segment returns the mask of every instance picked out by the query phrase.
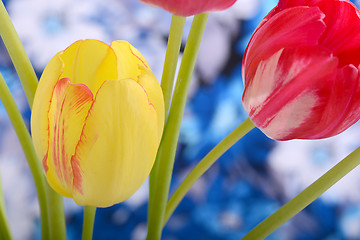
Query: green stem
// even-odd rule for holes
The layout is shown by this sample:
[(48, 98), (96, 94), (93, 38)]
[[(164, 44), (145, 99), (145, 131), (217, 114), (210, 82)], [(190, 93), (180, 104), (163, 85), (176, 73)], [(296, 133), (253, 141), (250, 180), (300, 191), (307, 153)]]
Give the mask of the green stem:
[(170, 29), (168, 42), (163, 71), (161, 82), (161, 87), (164, 95), (165, 111), (165, 118), (167, 118), (173, 89), (174, 79), (176, 71), (179, 54), (181, 45), (182, 39), (186, 18), (181, 16), (173, 15), (172, 18)]
[[(167, 119), (170, 102), (177, 65), (182, 39), (183, 32), (186, 18), (184, 17), (173, 15), (172, 18), (170, 29), (168, 42), (164, 66), (161, 83), (161, 87), (164, 95), (165, 111), (165, 119)], [(157, 157), (150, 175), (149, 182), (149, 206), (148, 211), (152, 210), (151, 209), (153, 196), (155, 190), (157, 175), (158, 177), (158, 165), (159, 161), (158, 157)]]
[[(0, 185), (0, 239), (8, 240), (12, 240), (13, 238), (12, 239), (10, 228), (7, 219), (6, 215), (5, 202), (3, 194), (1, 182)], [(0, 179), (1, 181), (1, 177)]]
[[(11, 58), (23, 87), (30, 107), (31, 109), (38, 82), (37, 77), (25, 50), (5, 8), (1, 0), (0, 2), (0, 34)], [(47, 205), (45, 190), (50, 188), (44, 178), (40, 162), (37, 158), (30, 136), (23, 122), (20, 113), (13, 118), (15, 118), (14, 122), (18, 121), (17, 126), (13, 124), (23, 148), (31, 170), (38, 193), (41, 215), (43, 239), (48, 239), (49, 234), (48, 211), (46, 207)], [(55, 192), (47, 191), (48, 193), (53, 195), (49, 197), (57, 200), (57, 208), (50, 207), (49, 213), (51, 219), (55, 219), (58, 216), (62, 216), (62, 219), (55, 220), (60, 223), (64, 221), (63, 207), (59, 205), (62, 204), (62, 197)], [(64, 231), (63, 234), (65, 234), (65, 228), (62, 224), (58, 225), (50, 224), (52, 225), (51, 232), (57, 232)], [(12, 111), (17, 111), (15, 110), (16, 105), (14, 105)], [(9, 99), (4, 102), (11, 102)]]
[(32, 66), (30, 61), (20, 40), (13, 25), (2, 1), (0, 1), (0, 35), (6, 47), (14, 65), (24, 89), (30, 108), (33, 102), (34, 97), (38, 82), (37, 77)]
[(205, 28), (208, 16), (208, 14), (201, 14), (194, 17), (194, 18), (185, 49), (178, 77), (168, 118), (158, 152), (159, 158), (159, 165), (157, 183), (153, 200), (149, 217), (148, 226), (148, 233), (147, 240), (153, 240), (160, 239), (161, 235), (164, 218), (165, 209), (168, 196), (173, 167), (182, 118), (184, 111), (191, 79), (201, 41)]
[[(33, 176), (38, 195), (41, 214), (42, 230), (43, 239), (48, 239), (49, 233), (48, 213), (46, 197), (46, 189), (50, 188), (44, 178), (40, 161), (38, 160), (29, 134), (14, 101), (9, 91), (6, 99), (2, 99), (4, 104), (9, 106), (8, 114), (12, 122), (23, 149)], [(32, 108), (33, 101), (38, 83), (37, 77), (29, 59), (17, 33), (13, 25), (2, 1), (0, 1), (0, 35), (6, 47), (14, 65), (25, 92), (30, 108)], [(63, 208), (59, 206), (59, 208), (49, 209), (50, 218), (54, 219), (57, 216), (63, 216), (63, 211), (60, 212)], [(51, 232), (57, 232), (64, 231), (65, 235), (65, 228), (61, 226), (52, 225)], [(3, 84), (0, 88), (8, 90), (4, 81)], [(60, 195), (53, 193), (57, 197), (49, 196), (52, 198), (60, 198)], [(57, 221), (63, 221), (64, 218)]]
[(47, 193), (48, 201), (47, 201), (49, 212), (49, 222), (51, 231), (50, 232), (50, 239), (55, 240), (65, 240), (66, 238), (66, 226), (64, 212), (63, 201), (63, 197), (55, 192), (46, 182), (47, 188)]
[(299, 194), (254, 228), (248, 234), (244, 236), (244, 240), (248, 239), (250, 240), (259, 239), (263, 239), (274, 231), (302, 210), (321, 195), (327, 190), (351, 171), (360, 164), (360, 147), (353, 152), (337, 164), (317, 180)]
[(228, 135), (216, 146), (203, 158), (189, 174), (174, 193), (170, 199), (166, 207), (165, 217), (164, 226), (180, 202), (196, 181), (213, 165), (218, 158), (222, 155), (241, 138), (254, 128), (254, 125), (248, 117), (247, 119)]
[(17, 135), (24, 152), (26, 158), (32, 174), (35, 184), (37, 191), (39, 201), (41, 218), (42, 228), (42, 235), (43, 239), (48, 239), (49, 233), (48, 217), (48, 213), (46, 197), (46, 190), (45, 181), (40, 162), (37, 158), (32, 142), (30, 135), (22, 118), (20, 111), (19, 111), (10, 91), (7, 86), (6, 83), (1, 74), (0, 75), (0, 98), (6, 110), (8, 115)]
[(89, 206), (85, 206), (84, 209), (84, 216), (83, 225), (82, 240), (91, 240), (93, 235), (93, 230), (95, 217), (96, 211), (96, 207)]

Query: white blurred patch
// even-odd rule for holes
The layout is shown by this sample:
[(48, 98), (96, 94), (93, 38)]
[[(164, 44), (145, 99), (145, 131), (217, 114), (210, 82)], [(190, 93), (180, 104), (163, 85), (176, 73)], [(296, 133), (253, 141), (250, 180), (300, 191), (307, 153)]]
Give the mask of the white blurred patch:
[(352, 206), (348, 206), (342, 214), (339, 220), (339, 223), (341, 231), (345, 238), (346, 239), (359, 239), (360, 237), (360, 212), (359, 205), (357, 204)]
[(9, 2), (8, 10), (14, 25), (23, 43), (32, 63), (36, 69), (42, 70), (49, 60), (58, 52), (64, 49), (72, 43), (80, 39), (92, 38), (104, 41), (108, 41), (104, 30), (100, 24), (90, 20), (97, 10), (96, 5), (91, 3), (95, 1), (77, 0), (78, 1), (69, 0), (16, 0)]
[[(243, 19), (247, 20), (252, 18), (258, 13), (260, 5), (260, 0), (237, 0), (235, 3), (229, 10), (232, 14), (230, 15), (232, 15), (238, 19)], [(224, 12), (219, 12), (219, 14), (228, 15), (228, 13)], [(226, 18), (226, 16), (223, 17)]]
[(39, 218), (39, 210), (37, 198), (35, 191), (35, 187), (29, 169), (17, 138), (14, 131), (9, 126), (9, 130), (5, 132), (2, 137), (4, 141), (2, 143), (0, 150), (0, 162), (1, 182), (5, 199), (5, 204), (8, 220), (13, 238), (17, 240), (31, 239), (35, 233), (36, 225), (35, 220)]
[[(278, 179), (278, 183), (283, 187), (284, 196), (289, 200), (316, 180), (337, 163), (353, 151), (360, 145), (360, 124), (359, 122), (342, 133), (331, 138), (320, 140), (294, 140), (283, 142), (279, 142), (269, 156), (269, 164), (275, 178)], [(360, 191), (358, 191), (358, 184), (360, 181), (360, 168), (357, 167), (320, 197), (323, 200), (332, 203), (342, 204), (353, 203), (358, 203), (360, 200)]]
[(149, 187), (149, 180), (147, 179), (143, 185), (136, 191), (134, 195), (133, 195), (127, 200), (124, 203), (129, 206), (135, 209), (146, 203), (148, 201)]
[[(226, 63), (230, 53), (231, 41), (233, 37), (234, 33), (229, 27), (223, 25), (214, 15), (210, 15), (208, 20), (208, 24), (205, 30), (203, 40), (199, 51), (199, 55), (197, 61), (197, 67), (201, 75), (206, 82), (212, 83), (224, 67)], [(237, 19), (233, 19), (234, 22)]]
[(142, 224), (138, 224), (132, 233), (131, 240), (135, 240), (146, 239), (147, 233), (147, 225), (144, 223), (140, 223)]
[(240, 20), (253, 18), (259, 12), (259, 0), (238, 0), (233, 6), (226, 10), (218, 12), (211, 13), (209, 17), (207, 25), (199, 52), (199, 56), (197, 60), (197, 67), (200, 74), (204, 81), (208, 83), (212, 83), (223, 69), (229, 58), (231, 49), (231, 44), (241, 28)]

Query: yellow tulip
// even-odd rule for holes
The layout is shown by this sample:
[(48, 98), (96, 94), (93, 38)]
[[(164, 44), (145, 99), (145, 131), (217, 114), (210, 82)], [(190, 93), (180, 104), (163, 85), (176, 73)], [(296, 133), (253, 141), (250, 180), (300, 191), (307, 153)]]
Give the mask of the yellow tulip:
[(153, 165), (162, 134), (164, 123), (164, 105), (162, 91), (148, 64), (139, 51), (125, 41), (113, 41), (110, 46), (97, 40), (83, 40), (74, 43), (66, 49), (55, 55), (46, 67), (40, 80), (34, 101), (31, 122), (32, 136), (36, 152), (43, 165), (47, 180), (52, 188), (61, 195), (72, 198), (80, 205), (106, 207), (126, 200), (142, 185), (148, 176)]

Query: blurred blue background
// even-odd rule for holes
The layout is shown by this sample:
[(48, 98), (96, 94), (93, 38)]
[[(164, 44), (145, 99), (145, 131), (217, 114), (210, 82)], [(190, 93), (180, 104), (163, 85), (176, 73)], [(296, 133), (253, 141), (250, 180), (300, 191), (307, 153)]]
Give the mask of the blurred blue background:
[[(356, 124), (348, 130), (338, 136), (326, 140), (276, 142), (266, 137), (256, 128), (225, 153), (195, 185), (181, 203), (164, 229), (163, 240), (187, 239), (228, 240), (239, 239), (257, 224), (305, 188), (353, 150), (360, 145), (360, 125)], [(241, 102), (243, 88), (241, 72), (242, 57), (251, 34), (264, 16), (278, 3), (274, 0), (238, 0), (233, 7), (225, 11), (211, 14), (208, 23), (191, 86), (190, 95), (183, 121), (171, 188), (171, 193), (201, 158), (247, 117)], [(46, 64), (53, 55), (78, 39), (95, 38), (107, 43), (119, 39), (127, 40), (142, 52), (159, 80), (161, 75), (171, 17), (170, 13), (146, 5), (136, 0), (3, 0), (39, 77)], [(268, 237), (268, 239), (360, 239), (360, 171), (356, 169), (294, 218)], [(34, 185), (24, 155), (3, 107), (0, 102), (0, 170), (9, 221), (15, 239), (28, 240), (40, 239), (39, 212)], [(144, 239), (146, 235), (147, 201), (148, 188), (146, 184), (131, 198), (123, 203), (97, 211), (93, 239)], [(0, 41), (0, 70), (7, 82), (28, 126), (30, 111), (17, 76), (4, 46)], [(69, 240), (81, 239), (82, 209), (70, 199), (64, 199), (67, 219), (67, 234)], [(184, 45), (191, 21), (189, 17), (185, 30)]]

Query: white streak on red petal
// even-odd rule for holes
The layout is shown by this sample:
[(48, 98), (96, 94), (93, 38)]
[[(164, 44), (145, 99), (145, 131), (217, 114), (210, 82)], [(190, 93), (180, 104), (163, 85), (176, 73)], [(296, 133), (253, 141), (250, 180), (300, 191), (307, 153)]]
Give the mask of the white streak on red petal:
[(247, 99), (245, 107), (246, 110), (249, 111), (256, 109), (254, 114), (256, 115), (256, 112), (261, 110), (262, 106), (265, 101), (273, 92), (276, 86), (276, 79), (279, 79), (279, 74), (280, 74), (277, 70), (279, 64), (279, 60), (284, 49), (281, 49), (270, 58), (266, 60), (260, 62), (256, 70), (253, 80), (248, 82), (248, 85), (246, 86), (247, 90), (244, 94), (244, 98)]
[(285, 105), (269, 122), (265, 122), (263, 126), (259, 126), (262, 131), (267, 135), (275, 139), (286, 140), (286, 137), (292, 134), (292, 132), (299, 128), (302, 124), (306, 123), (307, 119), (311, 117), (312, 113), (312, 109), (317, 106), (318, 96), (314, 93), (310, 92), (299, 96), (294, 99), (290, 102)]

